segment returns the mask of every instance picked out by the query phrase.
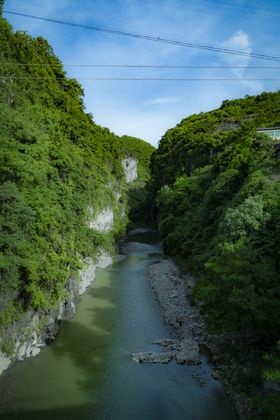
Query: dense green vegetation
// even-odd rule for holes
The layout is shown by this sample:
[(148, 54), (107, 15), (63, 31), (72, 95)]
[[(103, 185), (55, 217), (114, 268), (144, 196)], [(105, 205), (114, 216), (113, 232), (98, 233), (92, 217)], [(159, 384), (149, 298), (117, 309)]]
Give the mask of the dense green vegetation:
[(127, 136), (123, 136), (122, 140), (129, 149), (133, 150), (133, 156), (138, 160), (137, 171), (138, 177), (131, 185), (128, 191), (128, 199), (129, 219), (132, 224), (139, 223), (142, 225), (146, 223), (150, 225), (150, 204), (151, 200), (150, 187), (150, 166), (151, 156), (155, 148), (142, 140), (135, 141), (135, 139)]
[[(220, 109), (186, 118), (176, 127), (166, 133), (152, 159), (154, 183), (157, 195), (159, 229), (163, 238), (166, 251), (173, 255), (180, 255), (197, 274), (200, 279), (196, 287), (196, 293), (203, 303), (209, 326), (213, 330), (232, 331), (257, 334), (263, 342), (271, 344), (279, 339), (280, 319), (280, 230), (279, 226), (280, 210), (280, 181), (279, 162), (275, 157), (274, 141), (266, 135), (257, 133), (256, 127), (280, 126), (280, 92), (263, 94), (232, 101), (225, 101)], [(273, 380), (279, 379), (279, 371), (267, 369), (265, 374), (267, 379)]]
[[(62, 66), (47, 41), (42, 38), (33, 39), (25, 33), (12, 31), (10, 25), (0, 17), (0, 116), (1, 126), (0, 135), (1, 151), (0, 156), (1, 184), (0, 188), (1, 224), (0, 240), (1, 244), (0, 265), (1, 272), (0, 325), (6, 325), (16, 319), (28, 308), (48, 308), (56, 305), (65, 292), (65, 285), (69, 277), (73, 276), (88, 257), (95, 258), (102, 248), (110, 248), (114, 239), (123, 234), (127, 221), (126, 215), (127, 187), (121, 162), (127, 156), (134, 156), (139, 162), (139, 182), (145, 182), (149, 176), (148, 163), (153, 148), (143, 141), (127, 137), (119, 138), (110, 131), (95, 124), (91, 115), (85, 112), (82, 88), (76, 80), (67, 78)], [(108, 234), (102, 234), (89, 228), (89, 222), (100, 209), (109, 205), (114, 209), (115, 221), (113, 231)]]

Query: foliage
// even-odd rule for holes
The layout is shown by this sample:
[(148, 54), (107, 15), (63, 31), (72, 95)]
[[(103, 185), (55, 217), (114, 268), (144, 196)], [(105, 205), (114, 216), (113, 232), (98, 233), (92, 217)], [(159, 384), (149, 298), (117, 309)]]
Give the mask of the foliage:
[(263, 357), (266, 363), (266, 367), (263, 374), (264, 375), (264, 379), (272, 383), (278, 384), (279, 387), (280, 383), (280, 339), (276, 344), (274, 349), (273, 349), (271, 353), (266, 353)]
[(259, 413), (259, 417), (263, 420), (278, 420), (279, 418), (280, 406), (280, 399), (278, 393), (279, 392), (271, 392), (273, 391), (269, 392), (264, 395), (258, 396), (253, 398), (252, 404), (253, 408), (257, 409)]
[(274, 151), (273, 140), (264, 134), (256, 134), (255, 127), (260, 126), (272, 126), (278, 123), (280, 115), (275, 113), (280, 107), (280, 92), (225, 102), (220, 109), (206, 113), (192, 116), (184, 120), (175, 128), (168, 131), (161, 141), (159, 148), (152, 156), (154, 181), (157, 191), (157, 204), (159, 211), (159, 228), (163, 238), (166, 251), (172, 254), (179, 254), (185, 258), (193, 261), (200, 269), (202, 278), (197, 287), (197, 296), (204, 301), (204, 307), (210, 327), (229, 330), (255, 330), (261, 335), (277, 336), (280, 325), (280, 304), (279, 265), (280, 249), (278, 220), (280, 213), (279, 163), (274, 159)]
[(128, 194), (128, 198), (129, 218), (132, 223), (149, 223), (150, 219), (151, 191), (151, 185), (149, 182), (151, 176), (150, 169), (150, 164), (151, 156), (154, 150), (154, 147), (140, 139), (135, 140), (133, 137), (123, 136), (121, 139), (122, 145), (124, 152), (127, 156), (131, 155), (136, 158), (138, 163), (137, 168), (137, 179), (129, 185)]
[[(47, 308), (57, 304), (63, 295), (65, 285), (70, 276), (74, 275), (87, 257), (96, 258), (101, 247), (112, 248), (112, 241), (124, 232), (127, 219), (124, 213), (127, 199), (127, 188), (121, 163), (126, 156), (135, 156), (140, 162), (140, 182), (147, 180), (149, 173), (147, 168), (152, 147), (140, 139), (118, 137), (105, 128), (96, 125), (91, 115), (85, 112), (82, 88), (76, 80), (67, 78), (63, 67), (46, 40), (40, 37), (35, 39), (22, 32), (12, 32), (10, 25), (0, 17), (1, 68), (0, 73), (0, 118), (1, 124), (0, 137), (1, 147), (0, 167), (2, 178), (0, 189), (0, 212), (1, 230), (0, 267), (1, 273), (0, 324), (8, 324), (28, 308)], [(89, 222), (100, 209), (109, 205), (114, 209), (115, 223), (112, 233), (105, 235), (89, 228)], [(116, 198), (116, 191), (123, 196), (120, 203)]]
[[(158, 224), (166, 252), (180, 257), (195, 270), (199, 279), (195, 291), (202, 304), (210, 329), (255, 334), (262, 343), (272, 343), (279, 339), (280, 319), (280, 238), (280, 162), (275, 159), (274, 142), (270, 137), (256, 132), (257, 127), (280, 126), (280, 93), (264, 93), (260, 95), (232, 101), (224, 101), (220, 109), (188, 117), (175, 127), (167, 132), (160, 142), (159, 148), (152, 156), (152, 171), (154, 195), (157, 204)], [(279, 397), (276, 393), (259, 402), (258, 406), (262, 413), (262, 418), (273, 419), (279, 418)], [(275, 354), (263, 375), (267, 380), (279, 383), (279, 354)]]

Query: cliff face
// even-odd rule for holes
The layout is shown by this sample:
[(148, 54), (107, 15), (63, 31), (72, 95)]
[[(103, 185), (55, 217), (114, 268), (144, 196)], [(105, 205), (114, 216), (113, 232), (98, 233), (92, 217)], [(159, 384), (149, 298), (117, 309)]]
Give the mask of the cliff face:
[(127, 157), (122, 161), (122, 165), (124, 169), (125, 173), (125, 178), (128, 183), (132, 182), (137, 179), (137, 161), (135, 158), (131, 157)]
[[(101, 247), (97, 250), (97, 258), (86, 257), (81, 263), (84, 268), (79, 271), (76, 276), (69, 278), (64, 288), (64, 296), (53, 308), (36, 310), (32, 309), (27, 310), (23, 315), (21, 319), (2, 328), (2, 334), (0, 338), (0, 344), (5, 351), (0, 351), (0, 374), (9, 367), (16, 361), (35, 356), (39, 353), (42, 348), (54, 339), (59, 329), (60, 322), (74, 315), (79, 298), (91, 284), (95, 278), (97, 268), (105, 268), (113, 262), (113, 248), (111, 252)], [(94, 215), (90, 209), (90, 220), (89, 225), (92, 230), (102, 235), (110, 235), (114, 229), (116, 225), (122, 223), (122, 218), (126, 218), (126, 205), (120, 202), (121, 196), (119, 192), (113, 195), (114, 199), (112, 204), (103, 208)], [(133, 167), (133, 171), (137, 171), (137, 162)], [(131, 172), (127, 179), (131, 180)], [(134, 159), (128, 158), (129, 162)], [(127, 195), (124, 190), (123, 195)]]
[(236, 133), (246, 133), (256, 134), (256, 129), (260, 127), (268, 127), (279, 126), (280, 92), (272, 93), (265, 92), (257, 96), (249, 96), (242, 99), (224, 101), (220, 108), (208, 112), (192, 115), (184, 119), (175, 127), (168, 130), (160, 141), (158, 149), (153, 157), (153, 176), (155, 177), (157, 189), (164, 185), (171, 185), (175, 182), (176, 178), (182, 175), (191, 175), (195, 169), (205, 167), (213, 162), (215, 157), (230, 144), (234, 142), (233, 137)]
[(77, 298), (92, 281), (97, 266), (110, 264), (115, 242), (124, 234), (128, 220), (128, 192), (135, 182), (145, 182), (149, 176), (149, 161), (153, 148), (143, 140), (127, 137), (122, 138), (95, 124), (91, 115), (85, 112), (82, 88), (76, 80), (68, 79), (61, 63), (55, 55), (47, 41), (40, 37), (35, 39), (22, 32), (14, 33), (5, 20), (0, 17), (1, 68), (0, 93), (0, 169), (1, 173), (0, 198), (1, 243), (0, 256), (1, 277), (0, 282), (0, 372), (13, 361), (37, 354), (42, 346), (55, 336), (60, 320), (73, 314)]

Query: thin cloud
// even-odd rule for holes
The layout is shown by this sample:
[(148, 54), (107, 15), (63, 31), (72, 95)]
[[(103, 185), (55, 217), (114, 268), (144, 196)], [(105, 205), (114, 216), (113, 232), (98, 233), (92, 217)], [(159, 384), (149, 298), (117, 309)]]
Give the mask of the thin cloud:
[(144, 102), (144, 105), (158, 105), (169, 104), (177, 102), (180, 99), (177, 97), (173, 96), (169, 96), (167, 97), (162, 97), (150, 99)]
[[(252, 42), (249, 37), (247, 33), (242, 30), (238, 30), (227, 40), (223, 44), (224, 47), (248, 53), (252, 53)], [(228, 65), (244, 67), (245, 68), (238, 68), (232, 69), (233, 74), (240, 79), (246, 79), (246, 76), (249, 77), (249, 73), (246, 69), (251, 61), (251, 57), (232, 55), (227, 55), (224, 59)], [(263, 88), (263, 84), (257, 81), (250, 81), (242, 80), (242, 83), (250, 88), (252, 92), (260, 92)]]

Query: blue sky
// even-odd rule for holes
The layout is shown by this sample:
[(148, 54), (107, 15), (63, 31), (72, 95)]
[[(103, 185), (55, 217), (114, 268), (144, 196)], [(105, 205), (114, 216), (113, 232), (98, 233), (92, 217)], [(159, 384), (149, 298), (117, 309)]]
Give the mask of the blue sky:
[[(253, 2), (242, 0), (191, 0), (187, 1), (181, 0), (44, 0), (6, 0), (4, 9), (40, 15), (51, 18), (153, 35), (185, 41), (210, 44), (243, 51), (251, 51), (280, 56), (280, 7), (279, 0), (257, 0)], [(246, 81), (240, 80), (233, 82), (190, 81), (186, 82), (164, 81), (107, 81), (79, 80), (85, 91), (85, 102), (87, 111), (92, 113), (97, 123), (108, 128), (117, 134), (127, 134), (142, 138), (156, 145), (167, 129), (173, 127), (188, 115), (219, 107), (223, 100), (242, 97), (246, 95), (258, 94), (264, 90), (273, 91), (280, 89), (280, 81)], [(23, 30), (34, 36), (43, 36), (50, 42), (56, 54), (64, 64), (190, 65), (195, 66), (280, 66), (280, 62), (262, 60), (164, 44), (92, 31), (9, 15), (4, 15), (16, 30)], [(142, 69), (137, 68), (127, 69), (66, 67), (67, 73), (70, 77), (150, 77), (253, 78), (280, 78), (280, 69)]]

